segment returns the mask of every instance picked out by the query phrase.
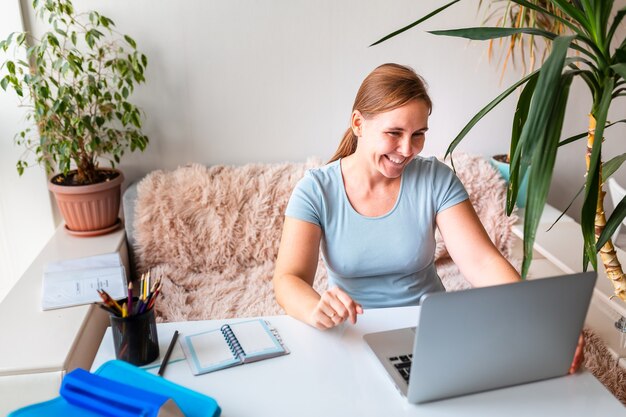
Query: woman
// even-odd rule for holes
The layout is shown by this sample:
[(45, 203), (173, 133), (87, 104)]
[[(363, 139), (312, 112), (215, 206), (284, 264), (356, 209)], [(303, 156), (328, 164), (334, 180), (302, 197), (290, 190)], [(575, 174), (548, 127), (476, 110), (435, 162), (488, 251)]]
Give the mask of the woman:
[[(509, 283), (520, 280), (520, 276), (494, 246), (481, 224), (460, 181), (448, 167), (434, 158), (423, 158), (416, 156), (423, 150), (432, 105), (423, 81), (412, 69), (396, 64), (383, 64), (365, 78), (356, 96), (350, 126), (328, 165), (308, 171), (295, 188), (288, 205), (273, 281), (276, 299), (288, 314), (319, 329), (333, 328), (347, 320), (354, 324), (364, 308), (416, 305), (424, 293), (445, 290), (434, 268), (435, 226), (439, 229), (449, 253), (466, 279), (475, 287)], [(320, 245), (329, 276), (329, 289), (319, 295), (313, 288)]]

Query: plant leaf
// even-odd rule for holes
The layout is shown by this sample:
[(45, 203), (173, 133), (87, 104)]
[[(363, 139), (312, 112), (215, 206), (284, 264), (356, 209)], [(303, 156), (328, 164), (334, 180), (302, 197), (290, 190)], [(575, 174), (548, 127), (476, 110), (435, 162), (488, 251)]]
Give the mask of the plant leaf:
[(387, 35), (379, 40), (370, 45), (370, 47), (381, 43), (387, 40), (412, 28), (422, 22), (425, 21), (456, 3), (461, 0), (454, 0), (449, 3), (437, 9), (423, 17), (412, 23), (392, 33)]
[(555, 39), (557, 35), (551, 32), (535, 28), (512, 28), (490, 27), (475, 27), (471, 28), (467, 28), (447, 30), (443, 30), (429, 31), (429, 33), (443, 36), (460, 37), (475, 40), (487, 40), (505, 37), (520, 33), (542, 36), (551, 40)]
[(572, 199), (568, 205), (547, 230), (548, 231), (550, 231), (555, 224), (563, 217), (573, 204), (573, 203), (584, 190), (584, 183), (579, 189), (579, 190)]
[(603, 163), (602, 166), (602, 171), (603, 183), (615, 173), (621, 166), (626, 159), (626, 153), (614, 157), (610, 160)]
[[(533, 96), (527, 120), (521, 133), (519, 141), (514, 153), (511, 154), (510, 173), (510, 182), (517, 184), (524, 176), (533, 154), (538, 139), (544, 137), (551, 115), (552, 109), (558, 98), (561, 76), (569, 46), (574, 37), (569, 35), (555, 38), (551, 53), (539, 71), (539, 75)], [(516, 190), (511, 189), (507, 196), (507, 213), (510, 214), (513, 210), (517, 194)]]
[[(518, 101), (514, 115), (513, 122), (509, 155), (509, 156), (514, 154), (518, 144), (520, 136), (527, 119), (531, 101), (535, 90), (539, 73), (536, 73), (529, 81), (523, 89)], [(509, 179), (507, 190), (507, 202), (509, 193), (513, 193), (517, 195), (519, 187), (519, 181), (514, 182)]]
[(10, 75), (15, 75), (15, 65), (13, 61), (7, 61), (6, 64), (7, 69)]
[(609, 30), (607, 36), (607, 44), (610, 44), (611, 41), (617, 28), (623, 19), (626, 14), (626, 7), (624, 7), (617, 12)]
[[(566, 59), (566, 65), (571, 68), (577, 71), (580, 76), (587, 85), (591, 91), (596, 91), (600, 90), (599, 84), (597, 80), (598, 74), (601, 74), (596, 65), (593, 63), (584, 59), (571, 57)], [(579, 69), (578, 65), (576, 65), (575, 61), (579, 61), (589, 66), (589, 69), (585, 70)]]
[(616, 49), (611, 62), (615, 62), (620, 63), (626, 62), (626, 37), (625, 37), (619, 47)]
[(528, 82), (520, 94), (514, 115), (511, 140), (511, 148), (514, 150), (518, 142), (522, 130), (527, 118), (532, 97), (537, 83), (538, 73), (536, 73)]
[(609, 240), (620, 225), (626, 216), (626, 195), (618, 204), (615, 208), (613, 212), (607, 221), (604, 229), (598, 239), (596, 246), (596, 251), (600, 251), (601, 247)]
[[(594, 1), (596, 18), (596, 23), (598, 30), (598, 34), (601, 40), (601, 45), (604, 50), (607, 44), (608, 45), (606, 36), (608, 33), (607, 29), (609, 20), (610, 14), (613, 8), (614, 0), (606, 0), (602, 1)], [(619, 14), (619, 12), (615, 15)]]
[(549, 190), (557, 154), (558, 144), (562, 129), (570, 87), (574, 76), (573, 72), (569, 73), (560, 78), (557, 88), (557, 95), (550, 113), (550, 123), (546, 126), (544, 134), (540, 137), (532, 155), (531, 168), (529, 173), (528, 190), (524, 221), (524, 257), (522, 267), (522, 276), (526, 278), (532, 259), (534, 242), (536, 237), (536, 233), (546, 201)]
[[(511, 28), (489, 27), (477, 27), (473, 28), (429, 31), (430, 34), (460, 37), (475, 40), (486, 40), (500, 38), (513, 35), (517, 33), (522, 33), (541, 36), (551, 40), (555, 39), (557, 35), (551, 32), (534, 28)], [(583, 33), (577, 31), (576, 39), (588, 44), (597, 55), (576, 44), (571, 44), (572, 48), (594, 59), (602, 59), (602, 53), (598, 46), (595, 42)]]
[(579, 67), (575, 64), (578, 63), (583, 63), (588, 66), (592, 69), (596, 71), (597, 71), (597, 68), (594, 63), (590, 61), (579, 56), (574, 56), (572, 57), (568, 57), (566, 60), (566, 64), (572, 68), (578, 70), (579, 70)]
[(612, 65), (611, 66), (610, 68), (614, 70), (621, 78), (626, 80), (626, 63), (620, 63)]
[(124, 35), (124, 38), (129, 45), (133, 48), (136, 49), (136, 42), (129, 36), (128, 35)]
[(587, 272), (589, 261), (589, 259), (587, 255), (587, 253), (583, 248), (583, 262), (582, 264), (583, 272)]
[(578, 9), (567, 0), (552, 0), (552, 3), (560, 9), (569, 17), (578, 23), (582, 27), (591, 35), (593, 31), (591, 25), (582, 11)]
[[(570, 143), (585, 137), (587, 137), (588, 132), (585, 132), (575, 135), (563, 140), (559, 143), (559, 147)], [(614, 125), (618, 123), (626, 123), (626, 119), (622, 119), (615, 122), (610, 123), (605, 126), (605, 129)]]

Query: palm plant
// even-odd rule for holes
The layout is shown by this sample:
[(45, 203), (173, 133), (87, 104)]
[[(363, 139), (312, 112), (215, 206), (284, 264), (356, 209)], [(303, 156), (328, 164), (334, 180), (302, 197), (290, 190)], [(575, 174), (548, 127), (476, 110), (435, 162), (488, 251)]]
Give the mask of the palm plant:
[[(513, 211), (521, 180), (528, 170), (529, 179), (524, 222), (524, 257), (521, 276), (526, 276), (532, 259), (532, 250), (541, 214), (545, 205), (558, 150), (561, 146), (586, 138), (586, 180), (579, 193), (585, 192), (581, 216), (581, 229), (584, 242), (583, 257), (585, 270), (590, 262), (596, 270), (598, 251), (609, 279), (613, 282), (615, 295), (626, 301), (626, 279), (610, 238), (626, 215), (626, 198), (619, 202), (610, 218), (606, 220), (603, 207), (604, 196), (603, 183), (626, 161), (626, 152), (602, 163), (602, 141), (605, 128), (625, 120), (607, 123), (607, 114), (614, 99), (626, 95), (626, 38), (615, 39), (616, 31), (626, 13), (626, 7), (619, 10), (611, 17), (614, 0), (508, 0), (516, 6), (554, 20), (567, 29), (568, 35), (533, 26), (519, 27), (477, 27), (429, 32), (438, 35), (459, 37), (474, 40), (491, 40), (521, 35), (542, 37), (552, 46), (549, 55), (539, 68), (524, 76), (489, 103), (472, 118), (451, 143), (446, 152), (447, 158), (478, 121), (522, 85), (513, 119), (510, 143), (511, 173), (507, 194), (507, 215)], [(570, 86), (575, 77), (580, 77), (590, 90), (592, 99), (587, 132), (560, 140)], [(460, 1), (454, 0), (412, 23), (384, 37), (373, 45), (380, 43), (419, 24)]]

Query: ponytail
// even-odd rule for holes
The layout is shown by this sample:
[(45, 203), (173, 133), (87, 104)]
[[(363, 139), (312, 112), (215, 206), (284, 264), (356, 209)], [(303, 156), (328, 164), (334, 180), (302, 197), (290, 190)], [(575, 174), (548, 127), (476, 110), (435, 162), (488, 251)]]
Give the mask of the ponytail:
[(352, 154), (356, 151), (357, 143), (358, 138), (354, 134), (352, 128), (348, 128), (343, 137), (335, 153), (328, 162), (329, 163), (333, 162), (341, 158), (344, 158)]

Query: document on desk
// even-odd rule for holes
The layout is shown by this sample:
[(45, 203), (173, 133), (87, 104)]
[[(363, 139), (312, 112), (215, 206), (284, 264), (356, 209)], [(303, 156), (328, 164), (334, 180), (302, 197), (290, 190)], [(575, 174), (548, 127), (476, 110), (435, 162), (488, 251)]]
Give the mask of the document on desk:
[(263, 319), (255, 319), (246, 321), (223, 325), (219, 328), (186, 336), (181, 339), (180, 343), (193, 374), (197, 375), (239, 365), (288, 354), (289, 352), (276, 329)]
[(49, 263), (44, 267), (42, 291), (42, 309), (47, 310), (91, 303), (101, 300), (97, 290), (103, 288), (113, 299), (120, 299), (127, 296), (125, 271), (118, 253), (113, 253), (89, 257)]

